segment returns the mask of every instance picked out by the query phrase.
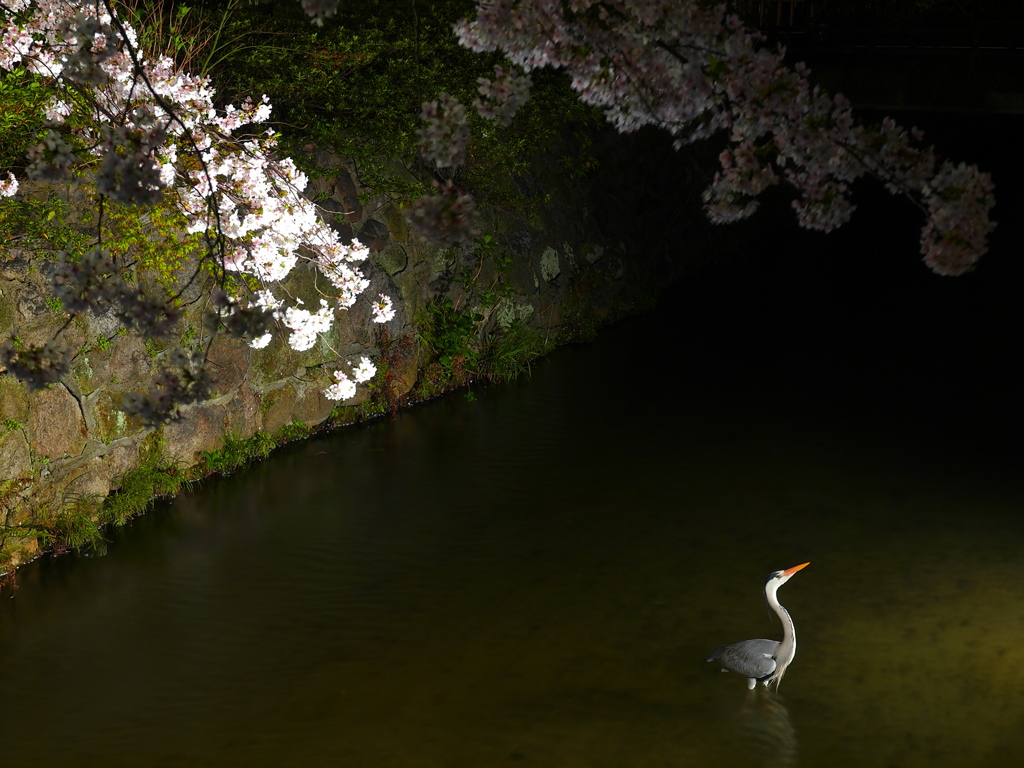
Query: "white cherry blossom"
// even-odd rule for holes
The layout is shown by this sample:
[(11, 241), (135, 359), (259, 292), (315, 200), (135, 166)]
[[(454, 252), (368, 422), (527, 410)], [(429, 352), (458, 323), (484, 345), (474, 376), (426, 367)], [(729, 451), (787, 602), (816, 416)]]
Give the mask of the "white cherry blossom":
[(379, 299), (373, 303), (371, 309), (374, 316), (372, 321), (383, 324), (388, 322), (394, 318), (395, 312), (391, 298), (381, 293)]
[[(22, 65), (53, 80), (56, 95), (43, 110), (52, 126), (65, 122), (76, 106), (92, 100), (94, 107), (74, 124), (86, 151), (67, 143), (74, 137), (52, 131), (34, 154), (28, 171), (40, 178), (65, 179), (101, 170), (96, 180), (100, 191), (125, 202), (150, 205), (160, 195), (182, 213), (185, 233), (209, 233), (213, 239), (226, 238), (215, 253), (220, 269), (251, 274), (266, 286), (283, 282), (301, 261), (309, 261), (323, 272), (337, 294), (323, 297), (319, 311), (311, 312), (275, 298), (269, 290), (259, 291), (249, 306), (269, 314), (288, 332), (288, 344), (299, 352), (313, 348), (319, 335), (332, 328), (335, 308), (350, 308), (369, 283), (356, 266), (370, 255), (368, 249), (357, 241), (346, 245), (318, 214), (316, 206), (302, 195), (308, 180), (291, 159), (277, 156), (273, 132), (244, 133), (271, 117), (271, 105), (267, 97), (218, 108), (210, 81), (178, 69), (168, 56), (149, 57), (139, 49), (135, 30), (107, 13), (105, 4), (84, 0), (6, 0), (0, 35), (0, 69)], [(10, 173), (0, 184), (0, 196), (12, 196), (19, 184)], [(261, 331), (249, 344), (258, 349), (269, 345), (270, 337)], [(143, 88), (136, 74), (136, 62), (142, 66), (148, 84)], [(131, 311), (141, 312), (150, 305), (136, 301)], [(231, 317), (238, 322), (248, 315), (232, 309)], [(83, 98), (62, 97), (75, 88)]]
[(344, 372), (339, 370), (333, 374), (337, 382), (324, 390), (324, 394), (328, 399), (335, 400), (341, 400), (353, 398), (357, 391), (356, 382), (350, 379)]
[(356, 383), (361, 383), (366, 382), (373, 378), (377, 371), (376, 367), (367, 357), (363, 356), (358, 366), (353, 368), (353, 377)]

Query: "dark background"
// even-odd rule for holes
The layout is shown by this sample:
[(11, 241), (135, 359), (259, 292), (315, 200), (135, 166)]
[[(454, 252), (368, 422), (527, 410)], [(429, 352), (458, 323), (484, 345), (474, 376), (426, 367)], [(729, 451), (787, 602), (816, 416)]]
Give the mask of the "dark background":
[(720, 366), (715, 385), (727, 389), (753, 364), (771, 372), (767, 393), (783, 410), (860, 421), (864, 426), (912, 436), (940, 452), (982, 454), (994, 461), (1019, 462), (1021, 451), (1024, 331), (1024, 303), (1021, 299), (1024, 248), (1023, 115), (894, 112), (900, 124), (921, 126), (942, 155), (957, 162), (975, 163), (994, 176), (997, 203), (993, 216), (998, 224), (989, 251), (971, 273), (958, 277), (937, 276), (924, 265), (918, 249), (923, 215), (907, 202), (890, 196), (876, 182), (860, 182), (853, 198), (858, 207), (850, 224), (826, 236), (798, 229), (784, 191), (769, 199), (752, 219), (725, 236), (722, 263), (709, 265), (682, 281), (665, 300), (680, 312), (680, 329), (696, 347), (718, 345)]

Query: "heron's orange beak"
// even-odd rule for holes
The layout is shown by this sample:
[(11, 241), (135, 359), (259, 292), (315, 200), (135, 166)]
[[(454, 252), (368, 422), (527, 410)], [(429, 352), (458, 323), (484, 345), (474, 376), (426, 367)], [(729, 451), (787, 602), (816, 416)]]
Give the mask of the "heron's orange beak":
[(789, 568), (783, 572), (784, 576), (788, 577), (794, 574), (804, 568), (810, 564), (809, 562)]

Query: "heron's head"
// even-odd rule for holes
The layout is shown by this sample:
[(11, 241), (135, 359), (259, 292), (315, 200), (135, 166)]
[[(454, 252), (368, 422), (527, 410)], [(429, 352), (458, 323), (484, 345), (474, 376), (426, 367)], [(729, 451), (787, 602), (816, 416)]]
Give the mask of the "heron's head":
[(768, 576), (766, 583), (766, 587), (771, 583), (776, 589), (786, 582), (796, 573), (810, 564), (809, 562), (783, 570), (775, 571)]

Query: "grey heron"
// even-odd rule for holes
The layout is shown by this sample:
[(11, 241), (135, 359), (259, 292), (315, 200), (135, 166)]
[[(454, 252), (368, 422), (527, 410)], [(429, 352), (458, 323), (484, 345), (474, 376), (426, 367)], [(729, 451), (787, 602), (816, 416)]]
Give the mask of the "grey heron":
[(774, 682), (777, 688), (787, 668), (795, 658), (796, 644), (795, 625), (789, 613), (779, 602), (776, 595), (778, 589), (796, 573), (810, 564), (805, 563), (785, 570), (776, 571), (769, 575), (764, 588), (767, 602), (780, 618), (783, 626), (783, 638), (781, 642), (767, 639), (753, 639), (716, 647), (709, 654), (708, 662), (715, 661), (723, 666), (723, 671), (732, 671), (747, 677), (748, 689), (754, 689), (759, 681), (767, 686)]

